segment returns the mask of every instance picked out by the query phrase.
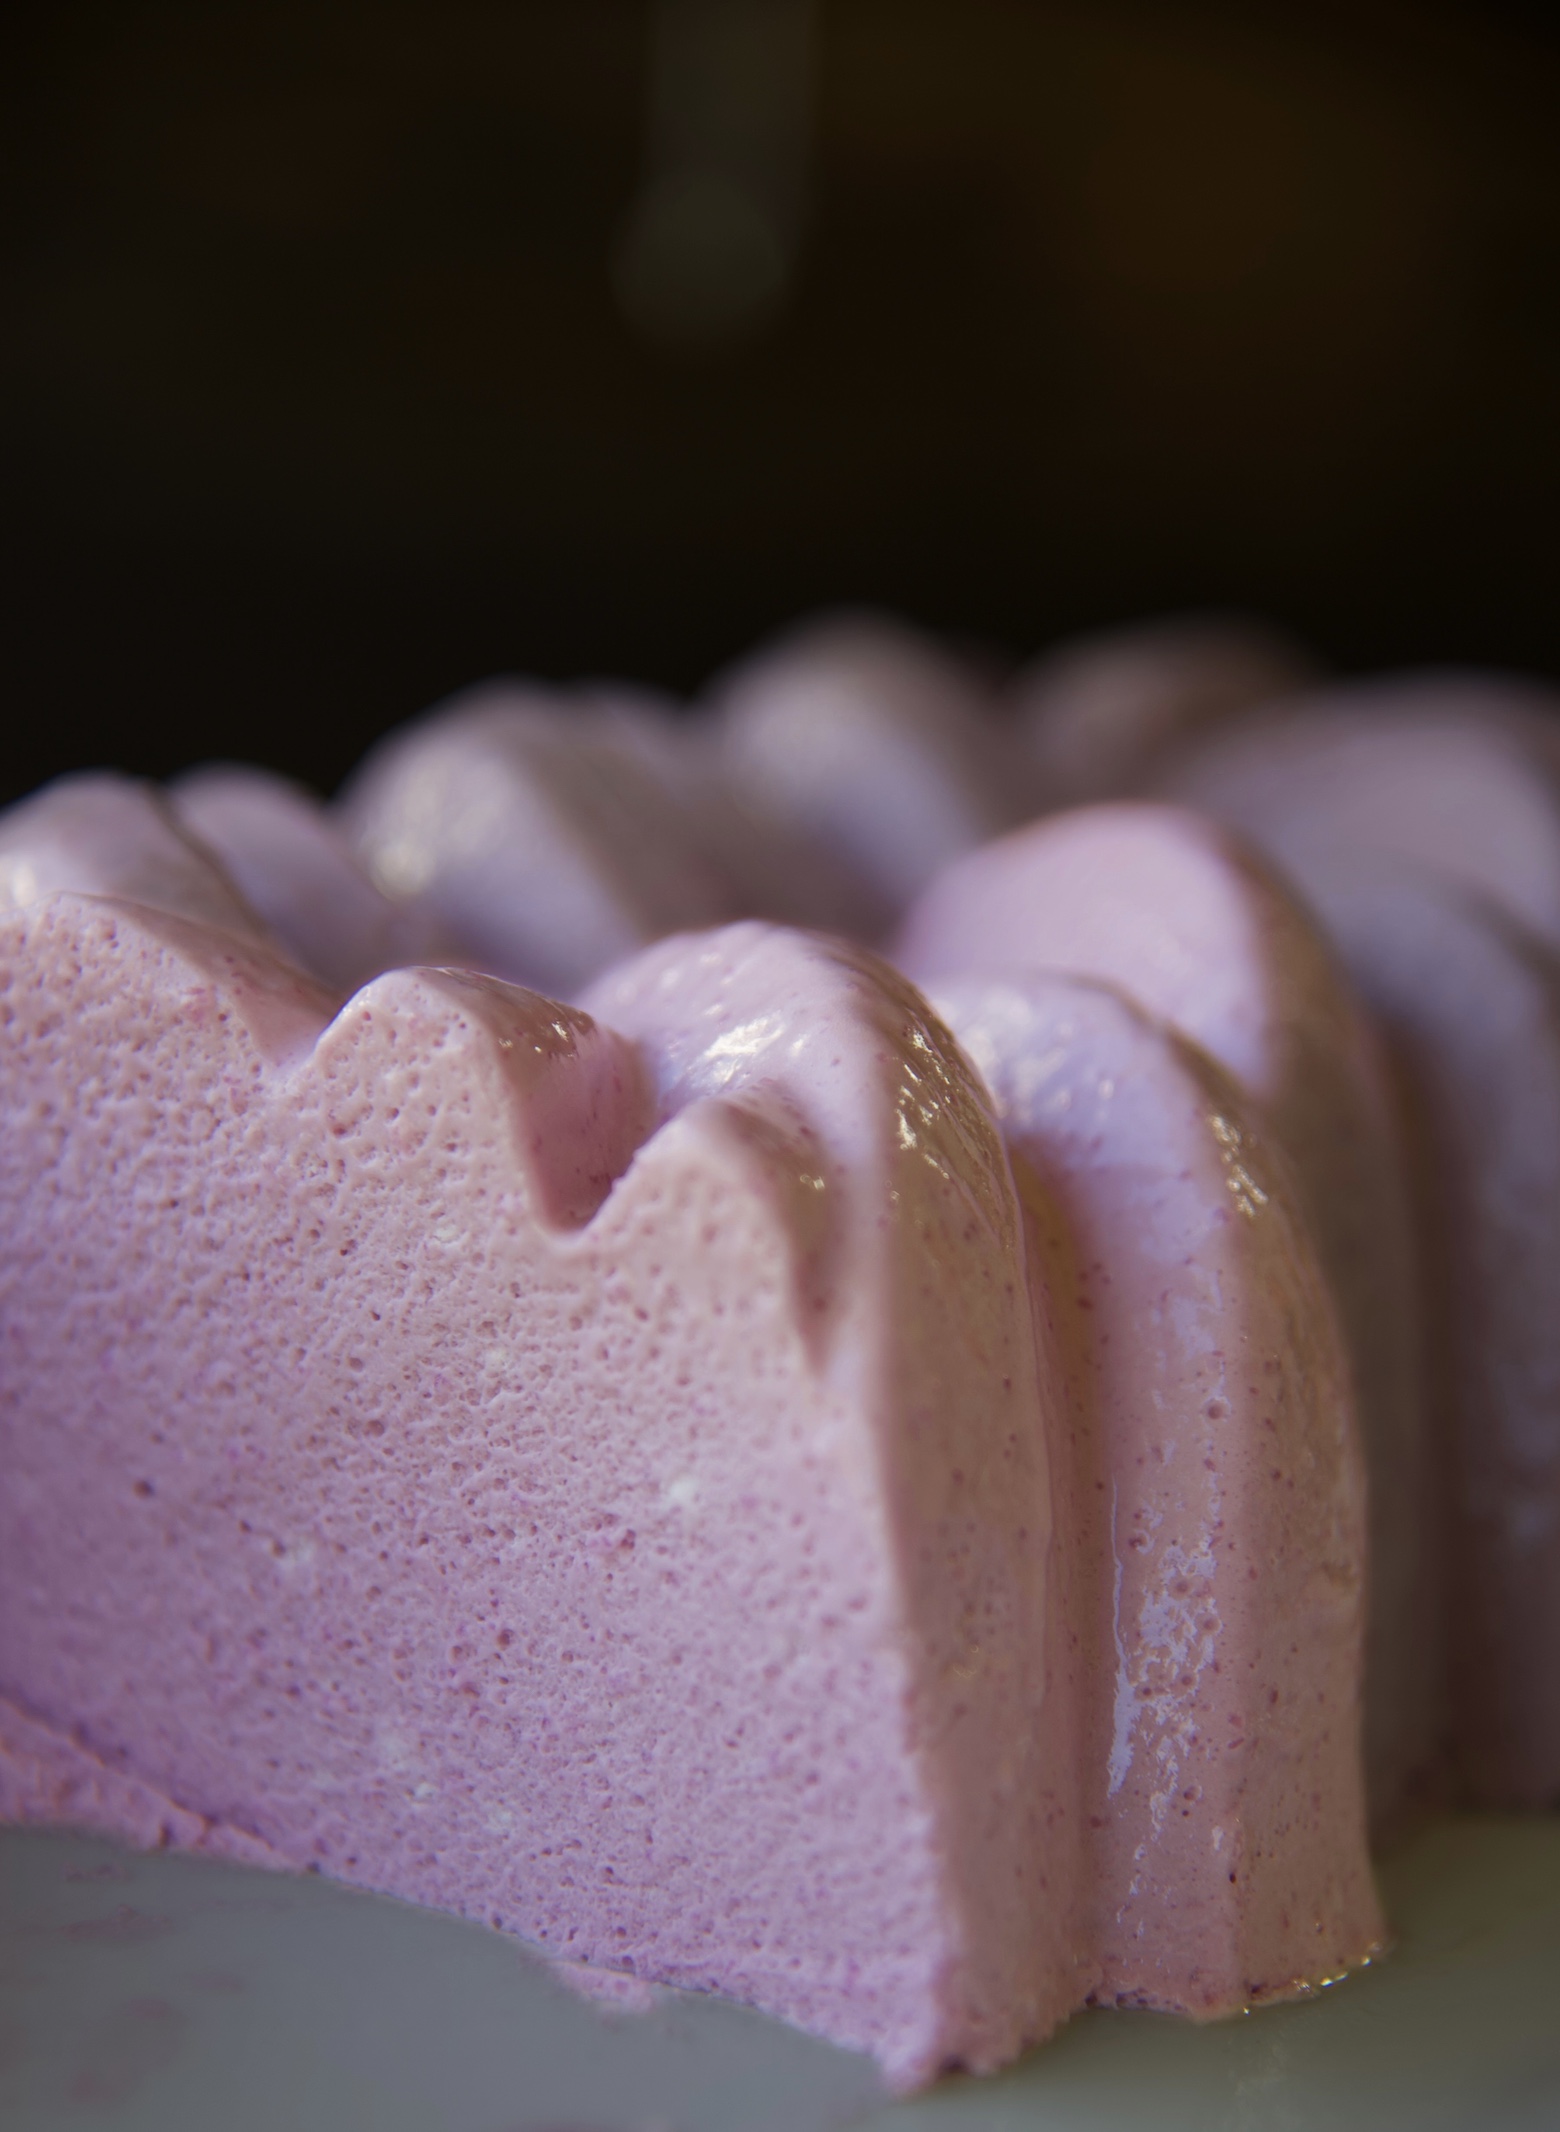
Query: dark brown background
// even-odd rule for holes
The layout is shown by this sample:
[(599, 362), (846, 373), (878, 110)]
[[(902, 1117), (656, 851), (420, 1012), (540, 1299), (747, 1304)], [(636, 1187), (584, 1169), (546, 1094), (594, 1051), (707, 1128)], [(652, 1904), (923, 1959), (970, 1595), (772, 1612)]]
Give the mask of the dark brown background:
[(812, 216), (793, 302), (766, 336), (718, 358), (672, 360), (639, 344), (615, 307), (606, 264), (640, 172), (646, 13), (619, 0), (54, 4), (7, 11), (0, 62), (4, 348), (0, 360), (4, 683), (0, 783), (8, 796), (60, 768), (109, 759), (155, 774), (201, 754), (250, 755), (331, 786), (375, 732), (485, 670), (626, 671), (681, 687), (811, 603), (868, 597), (1019, 655), (1063, 631), (1186, 602), (1242, 603), (1272, 613), (1349, 667), (1453, 656), (1559, 672), (1560, 46), (1543, 10), (1490, 4), (1134, 5), (1127, 0), (822, 0)]

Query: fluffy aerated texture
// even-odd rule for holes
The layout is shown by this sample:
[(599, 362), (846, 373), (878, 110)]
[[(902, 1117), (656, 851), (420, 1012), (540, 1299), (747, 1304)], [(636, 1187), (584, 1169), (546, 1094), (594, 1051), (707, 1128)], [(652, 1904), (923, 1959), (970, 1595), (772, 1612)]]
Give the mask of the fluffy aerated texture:
[(1328, 1980), (1370, 1956), (1383, 1931), (1369, 1871), (1359, 1750), (1367, 1572), (1364, 1468), (1337, 1322), (1283, 1164), (1274, 1165), (1236, 1087), (1203, 1056), (1105, 988), (1055, 976), (949, 980), (935, 999), (992, 1088), (1031, 1222), (1040, 1311), (1049, 1307), (1069, 1370), (1070, 1457), (1061, 1484), (1071, 1508), (1062, 1540), (1079, 1557), (1073, 1588), (1091, 1597), (1082, 1614), (1088, 1835), (1103, 2000), (1215, 2015)]
[(1077, 809), (1022, 829), (947, 869), (908, 914), (895, 959), (929, 989), (952, 975), (1050, 970), (1106, 980), (1209, 1054), (1243, 1089), (1270, 1142), (1291, 1165), (1300, 1205), (1343, 1320), (1371, 1472), (1372, 1607), (1367, 1692), (1367, 1765), (1373, 1816), (1386, 1824), (1439, 1760), (1444, 1722), (1433, 1457), (1424, 1421), (1410, 1203), (1396, 1121), (1372, 1036), (1317, 930), (1264, 867), (1219, 826), (1179, 807), (1133, 803)]
[(918, 998), (872, 960), (757, 925), (663, 944), (600, 993), (601, 1022), (496, 981), (425, 969), (380, 977), (341, 1010), (257, 942), (126, 901), (59, 892), (0, 920), (4, 1236), (0, 1241), (0, 1689), (13, 1705), (4, 1795), (18, 1814), (66, 1811), (181, 1843), (251, 1842), (275, 1859), (493, 1921), (565, 1957), (736, 1996), (877, 2056), (896, 2085), (1005, 2061), (1087, 1995), (1094, 1975), (1075, 1953), (1079, 1860), (1071, 1719), (1044, 1699), (1049, 1488), (1018, 1205), (986, 1099)]

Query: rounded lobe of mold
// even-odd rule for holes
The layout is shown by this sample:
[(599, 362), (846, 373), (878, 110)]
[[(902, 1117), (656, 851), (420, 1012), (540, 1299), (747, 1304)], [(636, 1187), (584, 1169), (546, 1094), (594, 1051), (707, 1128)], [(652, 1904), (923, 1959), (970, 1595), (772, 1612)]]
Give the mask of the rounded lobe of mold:
[(1047, 968), (1106, 978), (1197, 1043), (1241, 1081), (1266, 1092), (1281, 1069), (1265, 935), (1282, 928), (1285, 948), (1325, 962), (1301, 921), (1226, 833), (1187, 810), (1141, 802), (1079, 808), (1020, 828), (945, 870), (906, 915), (895, 953), (896, 962), (921, 979), (954, 971)]
[(112, 773), (93, 772), (62, 777), (0, 815), (0, 911), (18, 909), (56, 891), (113, 897), (172, 912), (240, 937), (270, 942), (265, 926), (205, 846), (188, 836), (156, 788)]
[(379, 744), (356, 773), (341, 803), (349, 837), (374, 882), (386, 895), (440, 923), (461, 944), (464, 957), (508, 980), (567, 994), (648, 941), (682, 927), (712, 923), (732, 914), (732, 894), (691, 840), (677, 810), (634, 752), (538, 689), (496, 682), (469, 692)]
[[(1537, 690), (1480, 674), (1430, 673), (1333, 693), (1185, 756), (1174, 773), (1180, 790), (1224, 814), (1260, 842), (1319, 915), (1364, 994), (1390, 1031), (1402, 1065), (1407, 1110), (1417, 1129), (1419, 1247), (1431, 1283), (1426, 1368), (1452, 1455), (1448, 1535), (1455, 1725), (1462, 1773), (1477, 1798), (1490, 1805), (1547, 1803), (1560, 1793), (1554, 1694), (1533, 1686), (1560, 1668), (1560, 1607), (1537, 1536), (1556, 1522), (1555, 1482), (1539, 1477), (1553, 1459), (1560, 1353), (1547, 1294), (1556, 1242), (1548, 1210), (1554, 1118), (1554, 949), (1560, 905), (1557, 745), (1550, 699)], [(1515, 1446), (1544, 1445), (1530, 1468)]]
[(1456, 883), (1391, 856), (1291, 849), (1296, 874), (1397, 1047), (1416, 1131), (1418, 1206), (1429, 1295), (1427, 1379), (1436, 1389), (1451, 1464), (1447, 1571), (1458, 1759), (1472, 1796), (1487, 1806), (1541, 1807), (1560, 1796), (1560, 1334), (1552, 1301), (1560, 1278), (1560, 965), (1550, 947), (1491, 903), (1468, 896)]
[(1267, 628), (1236, 618), (1191, 616), (1115, 630), (1062, 643), (1020, 675), (1008, 690), (1011, 709), (1046, 806), (1054, 809), (1115, 798), (1140, 790), (1166, 751), (1180, 741), (1249, 711), (1261, 703), (1292, 694), (1312, 680), (1313, 665), (1297, 645)]
[[(885, 1189), (902, 1208), (929, 1192), (964, 1209), (958, 1225), (999, 1265), (1015, 1250), (1011, 1191), (993, 1122), (966, 1063), (916, 991), (875, 955), (846, 945), (751, 921), (712, 933), (665, 940), (589, 988), (582, 1004), (600, 1020), (632, 1036), (654, 1081), (659, 1116), (670, 1118), (701, 1102), (717, 1101), (738, 1113), (783, 1160), (805, 1261), (821, 1269), (873, 1263)], [(826, 1316), (826, 1279), (812, 1307)]]
[[(1036, 2034), (1092, 1986), (1092, 1951), (1078, 1928), (1085, 1899), (1078, 1831), (1076, 1705), (1053, 1653), (1059, 1593), (1051, 1544), (1057, 1521), (1050, 1461), (1063, 1403), (1052, 1361), (1031, 1320), (1023, 1272), (1025, 1249), (1012, 1180), (986, 1097), (963, 1054), (917, 992), (872, 955), (840, 944), (748, 925), (699, 941), (666, 941), (591, 994), (591, 1005), (654, 1057), (663, 1104), (785, 1096), (803, 1106), (839, 1168), (834, 1261), (849, 1288), (839, 1308), (870, 1335), (886, 1433), (883, 1481), (893, 1503), (911, 1621), (928, 1670), (917, 1693), (916, 1730), (932, 1759), (932, 1783), (958, 1839), (951, 1848), (969, 1911), (970, 2005), (989, 2002), (1004, 1973), (1035, 1975), (1036, 1934), (1042, 1956)], [(1016, 1811), (1028, 1824), (1019, 1876), (1000, 1859), (998, 1831)], [(835, 1332), (828, 1381), (845, 1384), (861, 1369), (861, 1349)], [(971, 2041), (969, 2063), (998, 2063), (1000, 2044)]]
[(591, 715), (605, 738), (632, 753), (680, 813), (686, 835), (718, 876), (730, 885), (734, 914), (851, 935), (869, 935), (880, 923), (876, 905), (854, 873), (820, 842), (781, 818), (756, 790), (737, 786), (721, 772), (718, 720), (708, 712), (680, 712), (642, 690), (602, 682), (580, 690), (578, 715)]
[(1426, 1621), (1437, 1621), (1434, 1450), (1427, 1431), (1413, 1221), (1401, 1134), (1380, 1049), (1315, 925), (1267, 869), (1222, 827), (1181, 807), (1135, 802), (1079, 809), (1032, 824), (948, 869), (908, 914), (898, 958), (923, 983), (959, 974), (1047, 970), (1106, 980), (1205, 1051), (1237, 1081), (1292, 1169), (1298, 1196), (1344, 1323), (1371, 1470), (1373, 1591), (1366, 1745), (1374, 1820), (1385, 1827), (1440, 1758), (1444, 1733), (1444, 1683)]
[(640, 1058), (631, 1045), (581, 1012), (519, 987), (459, 969), (434, 968), (389, 972), (362, 989), (343, 1009), (320, 1045), (324, 1061), (352, 1046), (356, 1029), (378, 1016), (415, 1043), (463, 1044), (474, 1093), (511, 1106), (516, 1128), (515, 1156), (530, 1178), (537, 1216), (558, 1229), (579, 1228), (595, 1214), (652, 1129), (651, 1095)]
[(1001, 830), (1023, 810), (1016, 774), (985, 694), (960, 664), (903, 628), (868, 615), (810, 625), (724, 677), (712, 692), (725, 775), (738, 792), (834, 853), (879, 904), (879, 928), (944, 864)]
[[(791, 1120), (789, 1187), (825, 1212), (836, 1295), (821, 1366), (825, 1383), (880, 1402), (879, 1471), (893, 1501), (911, 1619), (928, 1668), (917, 1694), (917, 1729), (933, 1758), (932, 1783), (959, 1837), (952, 1851), (971, 1912), (969, 2005), (990, 2004), (1003, 1973), (1036, 1975), (1036, 1938), (1041, 1954), (1034, 2034), (1092, 1987), (1091, 1953), (1077, 1929), (1083, 1903), (1078, 1818), (1074, 1701), (1049, 1656), (1058, 1593), (1049, 1552), (1054, 1521), (1048, 1448), (1060, 1413), (1060, 1388), (1012, 1287), (1025, 1255), (1012, 1182), (988, 1105), (962, 1054), (916, 992), (869, 953), (755, 924), (658, 944), (586, 994), (588, 1010), (635, 1039), (656, 1082), (662, 1114), (681, 1121), (715, 1105), (740, 1115), (760, 1104)], [(1016, 1809), (1029, 1824), (1020, 1875), (998, 1863), (999, 1830)], [(1001, 2044), (971, 2035), (968, 2063), (998, 2063)], [(987, 1813), (994, 1781), (1002, 1800), (1028, 1802)]]
[(583, 997), (586, 1009), (634, 1038), (655, 1084), (657, 1109), (664, 1119), (710, 1099), (767, 1121), (767, 1135), (788, 1147), (798, 1200), (827, 1222), (830, 1255), (873, 1248), (885, 1163), (895, 1171), (894, 1193), (930, 1188), (966, 1199), (980, 1235), (1001, 1255), (1012, 1249), (1012, 1212), (999, 1143), (979, 1090), (956, 1048), (903, 977), (863, 949), (750, 921), (709, 934), (672, 937), (597, 982)]
[(1372, 852), (1418, 864), (1501, 906), (1553, 945), (1560, 945), (1560, 749), (1552, 701), (1538, 691), (1495, 677), (1434, 672), (1343, 688), (1256, 717), (1178, 757), (1164, 772), (1165, 790), (1231, 823), (1293, 873), (1307, 851)]
[(356, 862), (337, 823), (311, 793), (287, 779), (249, 766), (216, 764), (184, 774), (167, 791), (177, 820), (217, 856), (247, 901), (299, 965), (335, 992), (346, 995), (388, 968), (449, 960), (453, 950), (437, 931), (381, 894)]
[(1338, 1326), (1283, 1164), (1275, 1164), (1237, 1089), (1211, 1062), (1108, 989), (1064, 978), (949, 979), (934, 999), (991, 1088), (1058, 1311), (1074, 1427), (1067, 1483), (1084, 1666), (1086, 1786), (1103, 2000), (1213, 2015), (1314, 1985), (1366, 1959), (1382, 1935), (1366, 1850), (1360, 1740), (1366, 1570), (1364, 1471)]

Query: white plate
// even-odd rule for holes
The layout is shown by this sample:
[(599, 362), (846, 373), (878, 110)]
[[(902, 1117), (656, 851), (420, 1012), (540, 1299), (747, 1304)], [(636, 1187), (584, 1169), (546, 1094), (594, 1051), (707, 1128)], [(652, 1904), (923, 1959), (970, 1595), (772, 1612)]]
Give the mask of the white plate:
[(669, 1993), (647, 2014), (608, 2013), (575, 1996), (513, 1942), (440, 1916), (309, 1879), (292, 1880), (174, 1856), (132, 1856), (94, 1839), (0, 1830), (0, 2125), (8, 2132), (75, 2132), (101, 2122), (121, 2132), (841, 2132), (1313, 2132), (1535, 2132), (1560, 2126), (1560, 1819), (1436, 1823), (1386, 1863), (1382, 1878), (1399, 1945), (1383, 1963), (1310, 2002), (1203, 2029), (1147, 2014), (1087, 2014), (1007, 2076), (951, 2082), (909, 2104), (886, 2104), (867, 2064), (736, 2007)]

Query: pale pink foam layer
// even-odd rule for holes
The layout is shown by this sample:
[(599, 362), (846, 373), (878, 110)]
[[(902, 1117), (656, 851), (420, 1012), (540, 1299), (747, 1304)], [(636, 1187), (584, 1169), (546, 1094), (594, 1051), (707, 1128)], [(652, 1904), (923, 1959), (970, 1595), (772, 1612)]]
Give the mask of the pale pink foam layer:
[(6, 1090), (22, 1126), (4, 1139), (4, 1501), (0, 1514), (0, 1689), (93, 1756), (208, 1823), (246, 1828), (284, 1860), (504, 1924), (562, 1955), (738, 1996), (876, 2054), (898, 2084), (1003, 2061), (1065, 2014), (1095, 1981), (1079, 1942), (1074, 1719), (1046, 1699), (1049, 1474), (1018, 1209), (997, 1131), (959, 1054), (883, 967), (762, 927), (667, 945), (609, 990), (624, 1037), (529, 993), (444, 971), (381, 977), (338, 1014), (294, 971), (247, 940), (141, 906), (62, 894), (4, 921)]
[(1373, 1481), (1371, 1509), (1372, 1609), (1367, 1706), (1367, 1758), (1373, 1815), (1385, 1823), (1438, 1761), (1444, 1725), (1433, 1449), (1425, 1426), (1412, 1225), (1402, 1147), (1385, 1073), (1370, 1032), (1316, 930), (1277, 882), (1222, 829), (1184, 809), (1142, 803), (1077, 809), (1017, 831), (947, 870), (907, 916), (896, 958), (929, 987), (956, 973), (1048, 970), (1106, 979), (1202, 1048), (1240, 1083), (1269, 1137), (1291, 1165), (1298, 1197), (1343, 1320)]
[(1102, 1999), (1213, 2015), (1314, 1985), (1367, 1959), (1383, 1935), (1367, 1857), (1360, 1738), (1367, 1568), (1363, 1463), (1336, 1319), (1283, 1164), (1274, 1162), (1236, 1087), (1202, 1055), (1146, 1020), (1118, 994), (1069, 979), (949, 980), (935, 998), (992, 1088), (1031, 1222), (1039, 1310), (1050, 1315), (1070, 1379), (1071, 1440), (1064, 1542), (1076, 1550), (1085, 1654), (1086, 1782)]

